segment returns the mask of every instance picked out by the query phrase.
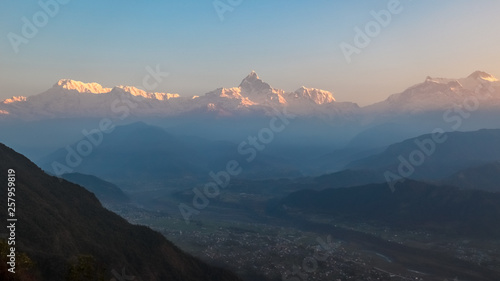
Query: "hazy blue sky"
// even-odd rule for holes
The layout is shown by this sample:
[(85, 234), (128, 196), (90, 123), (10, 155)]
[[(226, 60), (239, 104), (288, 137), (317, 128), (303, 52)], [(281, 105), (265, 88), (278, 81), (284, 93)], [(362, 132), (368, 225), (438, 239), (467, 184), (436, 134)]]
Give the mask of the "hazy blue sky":
[[(160, 70), (171, 73), (155, 91), (177, 92), (185, 96), (199, 95), (222, 86), (227, 87), (236, 86), (252, 69), (274, 87), (292, 91), (303, 85), (332, 91), (338, 101), (354, 101), (364, 105), (384, 99), (388, 96), (424, 80), (426, 76), (464, 77), (476, 70), (484, 70), (500, 77), (500, 0), (483, 0), (401, 1), (402, 12), (393, 15), (389, 25), (381, 28), (380, 33), (348, 63), (339, 46), (343, 42), (354, 45), (355, 27), (363, 29), (373, 18), (370, 12), (386, 9), (390, 0), (364, 1), (221, 0), (222, 3), (241, 3), (219, 17), (211, 0), (153, 1), (96, 0), (70, 1), (59, 10), (26, 44), (22, 43), (17, 54), (13, 50), (8, 33), (14, 33), (22, 37), (23, 16), (33, 23), (33, 16), (42, 10), (37, 1), (21, 1), (5, 0), (0, 2), (0, 100), (15, 95), (32, 95), (44, 91), (62, 77), (111, 86), (122, 84), (141, 87), (143, 78), (147, 74), (146, 67), (160, 65)], [(37, 21), (43, 21), (43, 15)]]

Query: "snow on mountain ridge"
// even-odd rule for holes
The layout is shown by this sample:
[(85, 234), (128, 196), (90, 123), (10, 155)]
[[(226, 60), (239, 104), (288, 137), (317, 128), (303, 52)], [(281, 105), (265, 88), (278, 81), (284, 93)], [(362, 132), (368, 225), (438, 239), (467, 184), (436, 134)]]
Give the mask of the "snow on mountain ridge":
[(393, 94), (383, 101), (363, 108), (366, 113), (372, 113), (377, 112), (385, 114), (396, 113), (416, 113), (435, 110), (443, 110), (457, 104), (461, 104), (468, 98), (473, 97), (487, 101), (483, 106), (495, 106), (500, 104), (500, 82), (493, 76), (485, 72), (477, 71), (467, 77), (458, 79), (438, 78), (427, 77), (424, 82), (420, 83), (408, 88), (401, 93)]
[[(244, 78), (238, 87), (226, 88), (219, 88), (202, 96), (196, 96), (192, 98), (193, 102), (189, 107), (193, 109), (206, 109), (210, 111), (224, 112), (225, 115), (229, 111), (234, 111), (247, 112), (251, 109), (260, 110), (258, 109), (273, 107), (288, 107), (295, 113), (306, 115), (314, 115), (318, 110), (323, 111), (327, 116), (329, 111), (326, 107), (320, 108), (318, 106), (335, 102), (335, 99), (331, 92), (319, 89), (302, 87), (295, 92), (286, 92), (283, 90), (274, 88), (267, 83), (261, 80), (255, 71), (253, 71)], [(338, 105), (344, 109), (348, 107)]]
[(252, 71), (247, 77), (243, 79), (239, 86), (239, 88), (243, 90), (241, 91), (254, 92), (259, 92), (268, 91), (272, 90), (272, 87), (268, 84), (262, 81), (259, 77), (255, 71)]
[(120, 85), (115, 87), (123, 90), (133, 95), (134, 96), (138, 96), (149, 99), (163, 100), (167, 100), (173, 98), (177, 98), (181, 96), (177, 93), (173, 94), (169, 93), (151, 92), (147, 92), (145, 91), (132, 86), (124, 86)]
[(263, 82), (259, 77), (255, 71), (252, 71), (247, 77), (243, 79), (239, 86), (241, 90), (241, 95), (250, 99), (250, 100), (259, 104), (268, 105), (282, 105), (287, 104), (287, 100), (284, 98), (285, 90), (276, 89), (272, 87), (267, 83)]
[(21, 102), (26, 101), (27, 98), (23, 96), (13, 96), (12, 98), (4, 100), (2, 103), (4, 104), (8, 104), (17, 102)]
[(241, 89), (236, 87), (232, 87), (234, 88), (219, 88), (211, 92), (204, 94), (207, 96), (217, 97), (233, 99), (236, 98), (243, 98), (241, 94)]
[(167, 100), (171, 98), (175, 98), (179, 97), (179, 94), (152, 92), (147, 92), (132, 86), (126, 86), (120, 85), (113, 88), (106, 88), (99, 84), (94, 82), (90, 83), (86, 83), (70, 79), (61, 79), (53, 86), (56, 88), (62, 88), (68, 90), (75, 90), (81, 93), (104, 94), (110, 93), (113, 89), (121, 89), (126, 92), (131, 94), (134, 96), (138, 96), (149, 99), (163, 100)]
[(477, 71), (468, 76), (468, 78), (479, 79), (481, 79), (487, 81), (493, 82), (500, 81), (492, 75), (483, 71)]
[(71, 90), (75, 90), (81, 93), (91, 93), (96, 94), (107, 93), (111, 91), (113, 89), (109, 88), (104, 88), (99, 84), (94, 82), (90, 83), (85, 83), (83, 82), (70, 79), (61, 79), (53, 86), (56, 87), (60, 87), (64, 89)]
[(258, 103), (251, 100), (247, 97), (242, 95), (240, 87), (235, 87), (231, 88), (219, 88), (213, 91), (209, 92), (202, 96), (195, 96), (190, 100), (193, 101), (189, 104), (189, 108), (192, 110), (205, 108), (207, 110), (213, 112), (217, 111), (223, 115), (229, 116), (227, 110), (237, 111), (241, 109), (247, 109), (253, 106), (258, 106)]
[[(435, 78), (428, 76), (425, 81), (424, 83), (429, 81), (432, 82), (442, 84), (448, 84), (451, 82), (457, 82), (461, 85), (465, 87), (470, 89), (471, 85), (473, 87), (477, 86), (478, 83), (487, 82), (496, 82), (500, 81), (497, 78), (490, 74), (483, 71), (476, 71), (471, 74), (465, 78), (456, 79), (444, 78)], [(418, 84), (414, 86), (418, 86), (422, 84)]]
[(0, 102), (1, 115), (34, 119), (41, 118), (104, 116), (112, 115), (110, 108), (119, 100), (140, 97), (134, 100), (138, 105), (133, 109), (136, 116), (180, 116), (192, 114), (205, 114), (208, 110), (220, 115), (259, 114), (270, 112), (272, 108), (287, 108), (291, 113), (306, 116), (323, 116), (330, 119), (340, 117), (373, 114), (387, 115), (415, 113), (447, 109), (456, 104), (460, 104), (471, 96), (482, 98), (482, 105), (494, 108), (500, 108), (500, 81), (488, 73), (477, 71), (465, 78), (455, 79), (427, 77), (423, 82), (408, 88), (402, 92), (390, 96), (384, 101), (362, 108), (353, 103), (337, 102), (331, 92), (315, 88), (302, 87), (293, 92), (288, 92), (274, 88), (260, 79), (254, 70), (243, 79), (238, 87), (216, 89), (203, 95), (190, 98), (181, 98), (178, 94), (152, 93), (130, 86), (117, 86), (113, 88), (106, 88), (97, 83), (85, 83), (68, 79), (62, 79), (52, 88), (38, 95), (27, 97), (16, 97)]
[(331, 103), (336, 101), (331, 92), (319, 89), (313, 88), (307, 88), (303, 86), (288, 96), (294, 99), (307, 99), (319, 105), (324, 104)]

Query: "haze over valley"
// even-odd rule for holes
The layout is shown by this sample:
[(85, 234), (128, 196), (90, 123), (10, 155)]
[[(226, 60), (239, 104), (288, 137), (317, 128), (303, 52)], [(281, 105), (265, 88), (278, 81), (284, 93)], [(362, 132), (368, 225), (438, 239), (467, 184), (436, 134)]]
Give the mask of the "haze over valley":
[(32, 3), (6, 1), (0, 5), (0, 139), (0, 219), (5, 223), (0, 235), (0, 281), (121, 281), (125, 280), (302, 281), (407, 281), (500, 281), (500, 90), (499, 37), (494, 34), (500, 2), (444, 1), (429, 3), (422, 1), (279, 1), (115, 2), (44, 0)]

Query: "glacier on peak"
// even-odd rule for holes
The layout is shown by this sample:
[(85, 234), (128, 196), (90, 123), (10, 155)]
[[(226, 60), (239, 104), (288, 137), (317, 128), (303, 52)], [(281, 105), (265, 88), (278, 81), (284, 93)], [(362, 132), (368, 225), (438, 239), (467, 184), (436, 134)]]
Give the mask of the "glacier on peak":
[[(307, 116), (324, 116), (329, 117), (367, 115), (371, 113), (386, 115), (404, 113), (414, 113), (445, 109), (453, 105), (462, 103), (466, 98), (474, 96), (485, 100), (484, 104), (492, 108), (500, 108), (500, 82), (487, 72), (477, 71), (464, 78), (455, 79), (427, 77), (424, 81), (389, 97), (384, 101), (360, 108), (356, 103), (336, 102), (332, 92), (315, 88), (302, 87), (292, 92), (274, 88), (260, 79), (256, 72), (254, 70), (243, 79), (238, 87), (218, 88), (203, 95), (183, 98), (176, 94), (150, 92), (131, 86), (118, 86), (111, 88), (104, 87), (97, 83), (86, 83), (69, 79), (61, 79), (50, 89), (38, 95), (26, 97), (13, 97), (0, 102), (1, 114), (24, 118), (52, 118), (60, 116), (110, 116), (110, 107), (116, 99), (129, 96), (140, 97), (134, 101), (138, 104), (134, 111), (137, 116), (179, 116), (215, 111), (218, 115), (259, 114), (273, 108), (288, 108), (292, 113)], [(174, 98), (167, 102), (160, 102)]]
[(471, 74), (465, 78), (456, 79), (444, 78), (435, 78), (428, 76), (427, 77), (425, 81), (426, 82), (433, 82), (443, 84), (447, 84), (451, 82), (457, 81), (461, 84), (469, 84), (473, 82), (479, 82), (483, 81), (494, 82), (500, 81), (492, 75), (483, 71), (476, 71)]
[(151, 92), (147, 92), (132, 86), (125, 86), (121, 85), (110, 88), (106, 88), (99, 84), (94, 82), (90, 83), (86, 83), (70, 79), (61, 79), (53, 86), (56, 88), (60, 88), (68, 90), (75, 90), (80, 93), (103, 94), (109, 93), (116, 89), (120, 89), (134, 96), (138, 96), (149, 99), (163, 100), (167, 100), (171, 98), (175, 98), (179, 97), (179, 94)]
[(56, 87), (60, 87), (67, 90), (75, 90), (81, 93), (91, 93), (96, 94), (107, 93), (111, 91), (111, 88), (104, 88), (99, 84), (94, 82), (90, 83), (85, 83), (83, 82), (70, 79), (61, 79), (53, 86)]
[[(241, 87), (225, 88), (220, 88), (201, 96), (196, 96), (191, 99), (187, 98), (183, 99), (178, 94), (150, 92), (131, 86), (118, 85), (112, 88), (103, 86), (98, 83), (87, 83), (70, 79), (62, 79), (55, 83), (52, 88), (37, 95), (26, 97), (14, 97), (0, 102), (2, 114), (29, 120), (34, 120), (38, 118), (54, 118), (58, 116), (69, 117), (100, 116), (107, 116), (111, 114), (110, 109), (116, 100), (128, 96), (141, 98), (134, 101), (138, 104), (133, 108), (138, 116), (168, 116), (196, 112), (203, 108), (214, 110), (214, 106), (219, 111), (225, 114), (242, 113), (246, 114), (254, 111), (258, 111), (265, 107), (276, 105), (283, 106), (286, 102), (282, 95), (284, 91), (271, 88), (268, 84), (262, 82), (256, 73), (252, 71)], [(17, 102), (24, 102), (20, 107), (11, 104)], [(167, 104), (166, 100), (171, 100)]]
[(442, 110), (457, 104), (461, 104), (470, 97), (480, 98), (489, 101), (488, 106), (496, 106), (500, 101), (500, 97), (499, 93), (500, 87), (500, 83), (494, 76), (482, 71), (477, 71), (464, 78), (455, 79), (445, 78), (435, 78), (428, 76), (424, 82), (415, 85), (408, 88), (402, 92), (389, 96), (386, 100), (365, 107), (364, 111), (368, 113), (376, 112), (391, 113), (397, 112), (414, 113), (436, 110)]
[(231, 99), (238, 98), (242, 98), (241, 93), (241, 89), (236, 87), (232, 87), (234, 88), (219, 88), (215, 90), (205, 94), (205, 96), (216, 97), (227, 98)]
[(162, 100), (167, 100), (172, 98), (176, 98), (180, 97), (180, 95), (176, 93), (172, 94), (172, 93), (149, 92), (142, 90), (132, 86), (125, 86), (122, 85), (114, 87), (120, 89), (133, 95), (133, 96), (146, 98), (149, 99), (154, 99), (164, 101)]
[(307, 88), (303, 86), (302, 87), (298, 89), (294, 92), (289, 95), (291, 97), (295, 99), (306, 99), (311, 101), (319, 105), (323, 104), (332, 103), (336, 101), (332, 93), (328, 91), (315, 88)]
[(13, 103), (26, 101), (27, 98), (23, 96), (13, 96), (13, 97), (9, 99), (6, 99), (1, 103), (5, 104), (9, 104)]
[(252, 71), (247, 77), (243, 79), (238, 88), (242, 89), (241, 90), (241, 95), (248, 98), (252, 101), (258, 104), (265, 104), (282, 105), (287, 104), (287, 102), (283, 95), (286, 93), (282, 90), (273, 88), (267, 83), (261, 80), (255, 71)]

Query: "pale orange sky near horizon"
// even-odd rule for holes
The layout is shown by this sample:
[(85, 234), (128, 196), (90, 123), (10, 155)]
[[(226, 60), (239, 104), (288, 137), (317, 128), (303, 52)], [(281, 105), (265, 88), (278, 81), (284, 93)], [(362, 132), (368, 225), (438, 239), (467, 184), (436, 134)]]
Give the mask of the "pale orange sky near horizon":
[(367, 0), (342, 3), (320, 1), (315, 3), (280, 1), (245, 1), (231, 12), (226, 12), (221, 19), (210, 3), (165, 3), (153, 5), (125, 1), (119, 6), (93, 0), (83, 3), (73, 1), (64, 6), (25, 44), (20, 44), (18, 53), (14, 52), (7, 34), (14, 33), (22, 35), (23, 16), (31, 20), (33, 15), (41, 10), (37, 3), (3, 2), (0, 6), (0, 100), (19, 95), (29, 96), (44, 92), (60, 79), (68, 78), (85, 82), (96, 82), (105, 86), (128, 85), (140, 88), (148, 66), (153, 68), (157, 65), (170, 75), (153, 91), (178, 93), (184, 96), (201, 95), (217, 88), (238, 86), (240, 81), (254, 69), (264, 81), (276, 88), (293, 91), (302, 86), (332, 91), (337, 101), (353, 101), (363, 106), (380, 101), (413, 85), (424, 81), (426, 77), (462, 78), (479, 69), (500, 78), (500, 37), (494, 27), (499, 26), (500, 1), (481, 0), (477, 1), (456, 0), (432, 1), (400, 1), (397, 14), (391, 14), (391, 20), (370, 38), (368, 44), (352, 55), (350, 64), (339, 45), (346, 43), (355, 46), (356, 28), (364, 29), (376, 20), (373, 15), (387, 10), (392, 0), (384, 1)]

